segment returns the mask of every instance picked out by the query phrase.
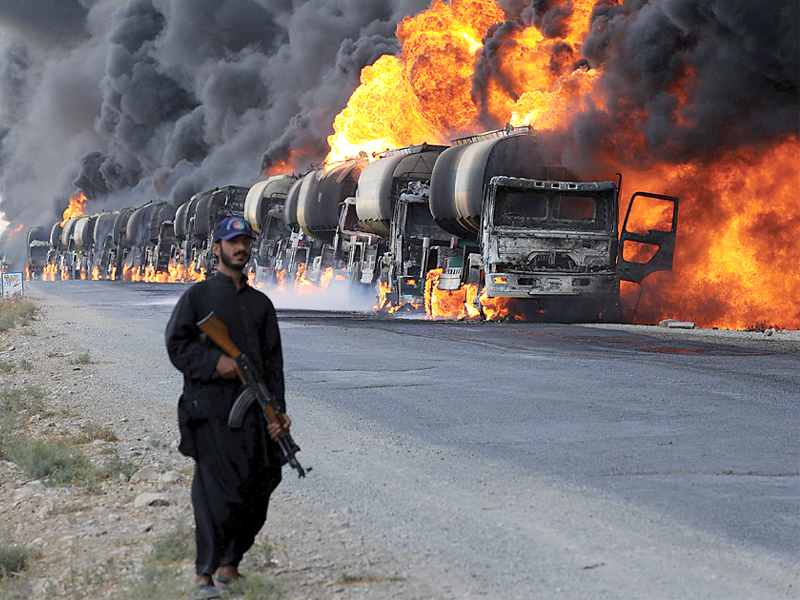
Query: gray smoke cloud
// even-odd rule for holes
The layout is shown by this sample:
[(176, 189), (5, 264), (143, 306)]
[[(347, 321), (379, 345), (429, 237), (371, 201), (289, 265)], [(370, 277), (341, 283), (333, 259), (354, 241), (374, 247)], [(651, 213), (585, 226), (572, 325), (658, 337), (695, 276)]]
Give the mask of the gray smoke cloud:
[[(760, 3), (743, 0), (666, 0), (659, 2), (628, 0), (621, 5), (597, 4), (592, 15), (592, 29), (581, 49), (587, 66), (604, 69), (603, 88), (606, 106), (585, 112), (575, 119), (570, 159), (579, 164), (592, 164), (600, 149), (633, 162), (642, 159), (676, 162), (712, 160), (723, 153), (742, 146), (754, 147), (800, 133), (800, 5), (794, 0)], [(684, 101), (674, 92), (677, 87), (688, 90)], [(644, 133), (644, 147), (634, 138)]]
[[(142, 204), (153, 199), (167, 199), (176, 204), (215, 185), (249, 185), (273, 164), (296, 172), (325, 157), (334, 119), (359, 83), (360, 70), (384, 54), (398, 52), (395, 27), (402, 18), (428, 8), (430, 0), (0, 0), (0, 212), (12, 226), (52, 225), (64, 209), (76, 186), (91, 198), (90, 211)], [(797, 0), (756, 3), (749, 0), (626, 0), (622, 4), (599, 2), (592, 13), (592, 30), (577, 54), (565, 46), (553, 45), (553, 68), (603, 68), (604, 105), (578, 113), (563, 141), (566, 166), (591, 168), (598, 155), (612, 153), (674, 161), (709, 158), (727, 149), (769, 141), (798, 131), (799, 21)], [(507, 21), (489, 30), (474, 81), (474, 98), (480, 107), (486, 82), (500, 78), (496, 57), (505, 40), (521, 27), (536, 26), (551, 40), (562, 35), (572, 4), (567, 0), (500, 0)], [(20, 264), (24, 256), (24, 234), (0, 242), (7, 258)], [(683, 87), (690, 91), (683, 105), (674, 91)], [(632, 131), (644, 135), (644, 143), (625, 137)], [(485, 118), (487, 128), (500, 125)]]
[[(404, 17), (428, 8), (426, 0), (0, 0), (0, 212), (13, 228), (17, 224), (50, 226), (61, 214), (76, 186), (91, 199), (87, 210), (97, 211), (165, 199), (177, 204), (214, 185), (248, 185), (260, 177), (262, 164), (285, 159), (296, 150), (296, 161), (288, 167), (299, 170), (324, 157), (333, 121), (357, 86), (361, 69), (382, 55), (397, 52), (396, 25)], [(4, 240), (6, 258), (19, 264), (24, 258), (24, 234)]]

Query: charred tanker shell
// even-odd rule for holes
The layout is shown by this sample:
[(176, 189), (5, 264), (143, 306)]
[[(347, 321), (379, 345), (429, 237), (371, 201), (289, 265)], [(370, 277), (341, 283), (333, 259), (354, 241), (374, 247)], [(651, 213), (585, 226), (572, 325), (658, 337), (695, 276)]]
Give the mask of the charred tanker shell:
[(177, 209), (175, 219), (175, 234), (180, 238), (186, 237), (192, 224), (194, 218), (195, 208), (200, 198), (198, 196), (194, 196), (188, 201), (184, 203)]
[(327, 171), (321, 169), (306, 175), (300, 187), (297, 205), (297, 218), (300, 228), (309, 236), (332, 243), (338, 223), (340, 211), (340, 204), (355, 193), (361, 171), (368, 162), (364, 160), (350, 160), (335, 166)]
[(356, 209), (359, 220), (359, 229), (379, 235), (388, 235), (396, 201), (402, 191), (413, 181), (428, 182), (438, 157), (448, 147), (423, 144), (419, 146), (412, 146), (387, 152), (382, 158), (365, 166), (359, 179), (356, 195)]
[(77, 219), (73, 233), (73, 238), (75, 246), (78, 250), (85, 251), (89, 250), (93, 246), (94, 240), (94, 231), (98, 215), (89, 215)]
[(297, 209), (300, 192), (303, 182), (308, 175), (307, 174), (297, 179), (291, 186), (288, 192), (284, 205), (284, 220), (287, 226), (291, 228), (299, 227), (297, 215)]
[(51, 248), (55, 249), (59, 248), (62, 229), (62, 225), (60, 222), (56, 222), (52, 227), (50, 232), (49, 241)]
[(151, 215), (149, 226), (149, 237), (152, 243), (157, 243), (163, 225), (167, 223), (173, 225), (177, 208), (169, 203), (163, 202), (158, 204), (156, 208)]
[(235, 186), (227, 186), (197, 195), (198, 201), (195, 208), (194, 227), (189, 231), (199, 238), (208, 236), (224, 216), (235, 215), (243, 215), (245, 199), (249, 190), (245, 187)]
[(126, 235), (127, 247), (141, 246), (149, 237), (149, 223), (152, 212), (156, 209), (156, 204), (151, 202), (136, 209), (129, 217), (126, 227)]
[(101, 213), (98, 217), (94, 227), (93, 238), (95, 247), (102, 248), (108, 239), (113, 240), (113, 231), (114, 225), (119, 215), (119, 211), (107, 212)]
[(283, 215), (283, 210), (278, 211), (275, 207), (283, 207), (289, 192), (296, 180), (295, 176), (287, 175), (277, 175), (257, 183), (251, 187), (245, 200), (244, 217), (256, 233), (261, 233), (265, 229), (270, 213), (274, 216)]
[(131, 207), (121, 209), (114, 223), (113, 232), (113, 239), (116, 246), (122, 246), (124, 242), (124, 238), (126, 237), (126, 227), (131, 214), (135, 208)]
[(73, 218), (64, 223), (61, 229), (59, 240), (59, 249), (64, 250), (70, 249), (72, 244), (74, 228), (79, 218)]
[(566, 178), (557, 156), (546, 151), (526, 127), (510, 130), (500, 130), (476, 136), (454, 140), (455, 146), (443, 152), (437, 161), (431, 177), (430, 210), (437, 224), (445, 230), (458, 237), (475, 239), (480, 230), (480, 220), (484, 194), (487, 185), (492, 178), (499, 175), (533, 179)]

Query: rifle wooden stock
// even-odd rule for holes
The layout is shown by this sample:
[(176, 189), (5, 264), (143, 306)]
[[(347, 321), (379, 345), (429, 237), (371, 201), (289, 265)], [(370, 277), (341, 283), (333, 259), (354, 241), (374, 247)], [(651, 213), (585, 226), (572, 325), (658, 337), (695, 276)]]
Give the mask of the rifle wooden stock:
[(230, 337), (227, 327), (221, 319), (213, 311), (196, 324), (205, 333), (206, 333), (213, 342), (222, 349), (225, 354), (236, 360), (242, 353)]

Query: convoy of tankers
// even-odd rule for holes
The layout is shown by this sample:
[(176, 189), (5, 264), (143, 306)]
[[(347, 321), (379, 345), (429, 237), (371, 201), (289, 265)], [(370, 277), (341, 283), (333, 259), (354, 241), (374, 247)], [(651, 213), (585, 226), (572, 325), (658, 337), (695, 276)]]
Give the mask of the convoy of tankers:
[[(640, 283), (651, 271), (671, 269), (677, 219), (677, 197), (635, 193), (661, 205), (659, 226), (631, 231), (618, 227), (619, 182), (576, 182), (539, 144), (536, 135), (526, 128), (508, 128), (452, 141), (452, 146), (421, 145), (386, 151), (372, 160), (357, 158), (326, 168), (320, 166), (300, 175), (276, 175), (247, 188), (230, 185), (200, 193), (181, 205), (153, 201), (137, 207), (79, 216), (28, 232), (28, 268), (33, 277), (166, 281), (200, 279), (215, 269), (210, 237), (218, 221), (227, 216), (242, 215), (256, 231), (250, 271), (257, 283), (276, 286), (297, 281), (321, 286), (333, 277), (346, 282), (352, 294), (379, 294), (381, 308), (424, 307), (429, 315), (435, 313), (431, 298), (438, 293), (464, 297), (469, 312), (495, 318), (483, 308), (512, 297), (522, 310), (583, 318), (619, 318), (620, 279)], [(624, 251), (626, 243), (631, 247), (648, 246), (647, 259), (638, 261)], [(664, 204), (670, 215), (664, 224)]]

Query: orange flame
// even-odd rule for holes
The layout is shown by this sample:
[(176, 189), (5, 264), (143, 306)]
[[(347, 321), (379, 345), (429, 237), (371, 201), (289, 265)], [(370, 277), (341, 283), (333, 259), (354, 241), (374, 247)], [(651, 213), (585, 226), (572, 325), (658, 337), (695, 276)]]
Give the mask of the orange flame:
[(738, 151), (727, 155), (712, 165), (665, 166), (645, 174), (633, 174), (628, 177), (629, 189), (649, 188), (653, 191), (675, 193), (682, 196), (673, 273), (654, 276), (646, 281), (635, 318), (636, 322), (651, 323), (667, 317), (696, 322), (697, 326), (744, 329), (760, 323), (793, 329), (800, 329), (800, 274), (796, 265), (800, 250), (800, 204), (796, 198), (800, 183), (797, 166), (800, 162), (800, 143), (796, 137), (769, 148)]
[[(375, 151), (425, 142), (440, 143), (461, 133), (478, 133), (494, 126), (530, 124), (535, 130), (569, 131), (573, 116), (589, 105), (600, 112), (604, 109), (603, 66), (593, 70), (573, 68), (580, 56), (580, 45), (589, 31), (594, 0), (572, 1), (563, 38), (546, 38), (535, 28), (505, 22), (497, 3), (487, 0), (435, 0), (427, 11), (403, 20), (396, 30), (403, 48), (397, 56), (384, 56), (361, 72), (361, 83), (335, 121), (328, 161), (355, 154), (359, 150)], [(744, 328), (756, 323), (767, 323), (795, 329), (800, 328), (800, 279), (795, 262), (800, 253), (800, 205), (797, 201), (799, 152), (798, 136), (763, 147), (729, 153), (711, 164), (656, 165), (648, 172), (635, 172), (623, 163), (646, 158), (649, 153), (641, 128), (647, 114), (630, 110), (629, 131), (610, 132), (604, 159), (611, 172), (624, 171), (626, 190), (644, 190), (681, 197), (674, 272), (653, 275), (645, 281), (644, 293), (635, 317), (638, 322), (654, 323), (665, 316), (694, 321), (701, 326)], [(426, 281), (426, 313), (431, 317), (470, 318), (476, 290), (443, 291)], [(671, 114), (676, 126), (688, 124), (696, 74), (688, 64), (667, 87), (675, 105)], [(507, 318), (510, 304), (499, 299), (479, 299), (487, 318)]]
[(62, 215), (62, 219), (61, 224), (62, 226), (70, 219), (84, 214), (85, 208), (88, 200), (84, 193), (80, 191), (76, 191), (70, 196), (69, 205)]

